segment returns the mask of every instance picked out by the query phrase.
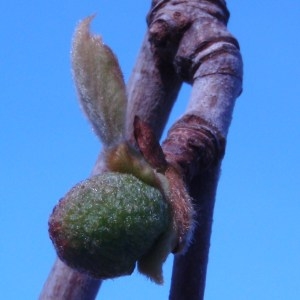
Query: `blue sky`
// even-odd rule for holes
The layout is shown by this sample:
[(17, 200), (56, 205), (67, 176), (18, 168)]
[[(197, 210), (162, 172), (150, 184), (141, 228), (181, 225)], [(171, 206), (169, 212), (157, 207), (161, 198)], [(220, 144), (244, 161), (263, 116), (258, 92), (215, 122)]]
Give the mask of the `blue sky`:
[[(88, 176), (99, 152), (100, 144), (80, 110), (70, 72), (70, 43), (75, 26), (80, 19), (96, 12), (97, 16), (93, 23), (93, 31), (102, 34), (105, 42), (117, 53), (126, 80), (129, 76), (146, 30), (145, 17), (151, 1), (118, 0), (76, 1), (21, 1), (14, 0), (0, 2), (0, 72), (1, 76), (0, 143), (0, 225), (1, 231), (0, 260), (1, 274), (0, 279), (1, 299), (36, 299), (55, 259), (55, 253), (47, 233), (47, 219), (54, 205), (74, 184)], [(231, 12), (229, 29), (239, 40), (244, 61), (244, 92), (237, 101), (231, 126), (217, 196), (205, 299), (258, 300), (291, 300), (300, 298), (300, 182), (299, 178), (300, 128), (300, 82), (300, 2), (296, 0), (283, 1), (259, 0), (245, 1), (229, 0), (227, 4)], [(164, 266), (165, 286), (157, 286), (138, 274), (105, 282), (102, 287), (98, 299), (108, 300), (167, 299), (171, 272), (172, 256)], [(189, 96), (189, 87), (185, 86), (170, 118), (168, 127), (184, 112)]]

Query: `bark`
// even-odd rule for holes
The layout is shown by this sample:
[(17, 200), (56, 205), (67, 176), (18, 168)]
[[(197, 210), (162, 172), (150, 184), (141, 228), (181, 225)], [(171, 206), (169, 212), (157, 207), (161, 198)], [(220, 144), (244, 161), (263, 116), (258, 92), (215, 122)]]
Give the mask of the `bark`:
[[(183, 24), (185, 24), (185, 31), (179, 40), (178, 47), (173, 60), (177, 73), (186, 81), (191, 83), (193, 87), (190, 102), (185, 116), (174, 125), (164, 143), (163, 148), (168, 160), (177, 162), (182, 168), (182, 173), (185, 175), (196, 210), (194, 235), (191, 243), (186, 253), (175, 256), (170, 294), (170, 300), (192, 299), (203, 299), (204, 293), (215, 197), (221, 162), (225, 148), (225, 141), (231, 120), (235, 100), (242, 91), (242, 60), (240, 55), (238, 42), (228, 31), (226, 27), (229, 16), (225, 1), (191, 1), (159, 1), (153, 8), (151, 14), (150, 32), (152, 27), (160, 43), (165, 32), (178, 32), (177, 36), (181, 34)], [(167, 33), (165, 38), (169, 38)], [(157, 42), (157, 47), (161, 46)]]
[[(171, 300), (203, 299), (204, 292), (215, 197), (221, 162), (225, 149), (225, 142), (231, 120), (235, 100), (242, 91), (242, 61), (237, 40), (228, 32), (226, 27), (229, 16), (225, 0), (154, 0), (147, 18), (149, 28), (147, 32), (135, 67), (127, 87), (129, 102), (127, 121), (127, 137), (133, 141), (133, 119), (137, 115), (152, 127), (157, 138), (159, 139), (183, 81), (192, 84), (192, 93), (186, 113), (171, 129), (166, 140), (163, 144), (163, 149), (168, 161), (179, 165), (186, 180), (190, 193), (194, 200), (195, 214), (195, 231), (188, 250), (183, 254), (175, 255), (170, 295)], [(57, 259), (39, 299), (94, 299), (101, 282), (69, 269)], [(92, 175), (101, 172), (102, 162), (100, 155)]]
[(44, 286), (41, 294), (39, 299), (56, 300), (70, 300), (75, 299), (82, 300), (87, 299), (87, 300), (96, 298), (101, 281), (93, 279), (78, 272), (72, 269), (67, 266), (57, 258), (55, 262), (47, 280)]
[(134, 119), (136, 115), (145, 122), (149, 124), (155, 134), (157, 139), (159, 140), (179, 91), (182, 84), (182, 80), (175, 71), (172, 61), (166, 60), (152, 51), (149, 41), (149, 31), (145, 37), (144, 41), (127, 87), (129, 103), (127, 111), (127, 138), (133, 142), (134, 139), (133, 128)]

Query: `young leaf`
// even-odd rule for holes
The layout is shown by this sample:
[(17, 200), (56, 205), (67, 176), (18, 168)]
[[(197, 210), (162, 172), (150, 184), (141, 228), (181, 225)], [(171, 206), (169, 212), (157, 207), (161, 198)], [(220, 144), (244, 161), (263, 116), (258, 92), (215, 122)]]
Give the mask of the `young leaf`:
[(82, 108), (90, 121), (96, 133), (100, 138), (104, 145), (108, 147), (117, 143), (124, 138), (125, 116), (127, 101), (125, 86), (122, 74), (117, 59), (109, 47), (104, 45), (100, 36), (91, 35), (89, 27), (93, 17), (89, 17), (80, 22), (75, 32), (72, 48), (72, 65), (75, 82)]

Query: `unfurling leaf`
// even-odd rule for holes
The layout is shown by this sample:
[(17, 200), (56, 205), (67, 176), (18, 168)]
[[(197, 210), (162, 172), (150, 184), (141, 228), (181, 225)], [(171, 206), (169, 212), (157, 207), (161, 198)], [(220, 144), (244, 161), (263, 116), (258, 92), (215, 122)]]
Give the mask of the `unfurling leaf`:
[(80, 22), (75, 32), (72, 48), (72, 65), (74, 78), (82, 108), (90, 121), (96, 134), (100, 137), (104, 145), (108, 147), (118, 143), (123, 139), (125, 127), (125, 117), (127, 101), (125, 85), (123, 78), (117, 59), (109, 47), (104, 45), (100, 36), (91, 35), (89, 28), (93, 17), (89, 17)]

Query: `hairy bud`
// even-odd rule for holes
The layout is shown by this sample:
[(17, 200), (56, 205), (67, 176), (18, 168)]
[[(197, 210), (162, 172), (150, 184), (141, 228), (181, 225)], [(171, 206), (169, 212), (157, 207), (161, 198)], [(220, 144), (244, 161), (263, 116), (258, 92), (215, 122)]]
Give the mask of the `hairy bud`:
[(71, 267), (97, 278), (106, 279), (131, 274), (135, 267), (136, 262), (146, 255), (166, 232), (171, 222), (169, 207), (159, 190), (144, 183), (132, 175), (113, 172), (108, 172), (101, 175), (97, 175), (78, 184), (70, 190), (54, 209), (49, 221), (49, 231), (51, 239), (61, 260)]

